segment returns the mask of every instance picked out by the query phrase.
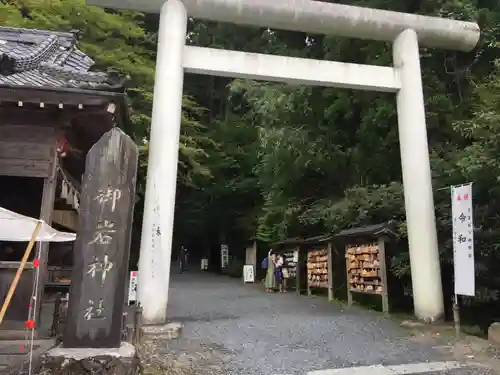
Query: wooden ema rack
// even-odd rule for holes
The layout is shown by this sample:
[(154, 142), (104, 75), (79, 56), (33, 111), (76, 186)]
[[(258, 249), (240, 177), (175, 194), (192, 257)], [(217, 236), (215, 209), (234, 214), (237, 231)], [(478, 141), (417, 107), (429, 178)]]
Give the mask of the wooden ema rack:
[(285, 268), (288, 273), (288, 278), (283, 279), (283, 286), (286, 290), (295, 289), (296, 293), (300, 296), (301, 288), (300, 261), (299, 262), (300, 255), (300, 247), (294, 247), (284, 250), (280, 251), (284, 259)]
[(383, 240), (379, 239), (377, 242), (371, 243), (348, 245), (346, 247), (346, 260), (347, 274), (348, 296), (348, 305), (351, 306), (353, 302), (353, 293), (359, 293), (376, 295), (380, 295), (382, 299), (382, 308), (384, 312), (388, 312), (387, 277), (385, 259), (385, 245)]
[(308, 295), (311, 296), (312, 294), (311, 288), (328, 288), (328, 299), (333, 301), (332, 272), (331, 244), (326, 245), (321, 248), (314, 248), (307, 251), (307, 283)]
[(347, 251), (349, 282), (351, 291), (372, 293), (381, 294), (383, 290), (380, 278), (380, 264), (378, 248), (376, 244), (365, 245), (348, 247)]
[(295, 254), (298, 250), (287, 250), (283, 252), (284, 263), (288, 265), (287, 270), (288, 268), (289, 278), (292, 279), (296, 279), (297, 275), (297, 263), (295, 260), (296, 257)]
[(308, 284), (313, 287), (328, 288), (328, 252), (325, 248), (324, 250), (313, 250), (308, 252), (307, 268), (308, 270)]

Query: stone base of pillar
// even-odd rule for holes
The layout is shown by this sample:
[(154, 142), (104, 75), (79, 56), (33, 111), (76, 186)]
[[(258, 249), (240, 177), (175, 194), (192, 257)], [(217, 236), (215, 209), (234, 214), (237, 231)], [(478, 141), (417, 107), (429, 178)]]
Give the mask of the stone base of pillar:
[(58, 375), (62, 374), (81, 375), (93, 374), (112, 375), (139, 375), (140, 371), (140, 362), (134, 346), (128, 343), (124, 342), (120, 348), (70, 348), (57, 347), (50, 350), (40, 358), (40, 368), (36, 373)]
[(140, 328), (140, 339), (150, 339), (171, 340), (180, 337), (183, 328), (183, 324), (174, 322), (172, 322), (162, 325), (142, 325)]
[(495, 345), (499, 347), (500, 347), (500, 322), (496, 322), (491, 324), (488, 330), (488, 338), (491, 344)]

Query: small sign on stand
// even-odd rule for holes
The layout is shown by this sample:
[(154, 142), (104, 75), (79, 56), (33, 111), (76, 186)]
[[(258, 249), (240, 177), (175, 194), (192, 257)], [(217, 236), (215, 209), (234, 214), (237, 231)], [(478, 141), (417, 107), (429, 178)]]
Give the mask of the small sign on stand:
[(229, 260), (228, 245), (223, 244), (222, 246), (221, 244), (221, 268), (225, 268), (228, 266)]
[(460, 335), (459, 295), (468, 296), (475, 296), (475, 271), (474, 250), (473, 221), (472, 190), (472, 183), (451, 187), (452, 211), (453, 241), (454, 265), (454, 297), (453, 308), (456, 336)]
[(204, 271), (208, 270), (208, 259), (206, 258), (202, 258), (201, 261), (201, 270)]
[(243, 268), (243, 273), (244, 283), (254, 283), (255, 281), (255, 275), (254, 266), (252, 265), (244, 265)]
[(130, 273), (129, 284), (128, 301), (128, 305), (135, 304), (137, 300), (137, 289), (138, 275), (138, 271), (131, 271)]

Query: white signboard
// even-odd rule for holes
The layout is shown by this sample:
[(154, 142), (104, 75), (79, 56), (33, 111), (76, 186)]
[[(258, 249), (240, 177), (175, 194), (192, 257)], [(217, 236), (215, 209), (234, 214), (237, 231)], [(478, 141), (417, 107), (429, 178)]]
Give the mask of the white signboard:
[(453, 186), (451, 190), (452, 206), (453, 234), (454, 267), (455, 283), (455, 295), (475, 296), (475, 276), (474, 253), (473, 222), (472, 189), (472, 184), (458, 186)]
[(201, 270), (208, 270), (208, 259), (206, 258), (202, 258), (201, 261)]
[(129, 306), (132, 302), (136, 302), (137, 298), (137, 289), (138, 275), (138, 271), (132, 271), (130, 273), (129, 282), (128, 303)]
[(244, 265), (243, 269), (243, 273), (244, 283), (253, 283), (255, 282), (255, 278), (254, 267), (253, 265)]
[(228, 264), (229, 260), (228, 245), (221, 245), (221, 266), (222, 268), (226, 268)]

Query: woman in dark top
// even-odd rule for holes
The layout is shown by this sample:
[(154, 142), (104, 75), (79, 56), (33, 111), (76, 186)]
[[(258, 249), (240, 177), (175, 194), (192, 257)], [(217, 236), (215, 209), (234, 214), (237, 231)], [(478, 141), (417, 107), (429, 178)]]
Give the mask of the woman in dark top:
[(275, 261), (275, 276), (278, 287), (278, 292), (283, 292), (283, 273), (284, 259), (281, 254), (276, 254)]

